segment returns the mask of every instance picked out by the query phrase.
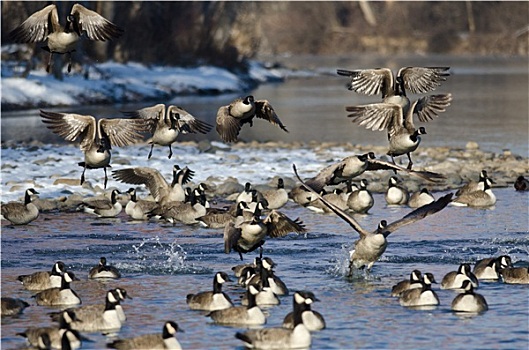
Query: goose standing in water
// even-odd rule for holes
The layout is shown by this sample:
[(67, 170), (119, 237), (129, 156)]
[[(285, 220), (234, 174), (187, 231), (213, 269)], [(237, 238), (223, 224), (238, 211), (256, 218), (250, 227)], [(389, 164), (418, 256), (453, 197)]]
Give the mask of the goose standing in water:
[(465, 206), (482, 208), (494, 206), (497, 200), (495, 194), (492, 192), (491, 187), (492, 181), (488, 178), (483, 181), (484, 186), (483, 190), (479, 190), (472, 192), (467, 192), (455, 198), (452, 202), (453, 205), (458, 206)]
[(373, 264), (380, 258), (385, 251), (388, 243), (386, 238), (393, 232), (404, 226), (411, 224), (437, 212), (446, 207), (452, 198), (451, 192), (430, 204), (417, 209), (411, 212), (402, 218), (390, 224), (383, 220), (380, 223), (377, 229), (373, 231), (368, 231), (361, 227), (355, 219), (339, 208), (327, 201), (310, 187), (305, 184), (298, 175), (295, 164), (293, 166), (294, 172), (299, 181), (320, 198), (324, 204), (359, 233), (360, 239), (355, 242), (354, 250), (350, 254), (350, 276), (354, 268), (359, 269), (367, 267), (368, 272), (372, 268)]
[(24, 203), (15, 202), (11, 202), (4, 204), (2, 204), (0, 210), (2, 219), (8, 220), (14, 225), (25, 225), (37, 219), (39, 215), (39, 209), (36, 205), (32, 203), (31, 194), (39, 194), (36, 190), (32, 188), (25, 190), (25, 196)]
[(240, 131), (243, 125), (248, 123), (253, 126), (253, 117), (266, 120), (282, 129), (286, 132), (289, 132), (278, 117), (270, 103), (266, 100), (254, 100), (253, 96), (249, 95), (244, 98), (239, 98), (233, 101), (228, 105), (219, 107), (216, 118), (216, 129), (222, 140), (226, 142), (236, 142)]
[(42, 48), (50, 53), (46, 71), (50, 71), (52, 57), (54, 53), (61, 54), (67, 54), (69, 62), (68, 65), (68, 72), (70, 72), (72, 63), (71, 58), (71, 53), (75, 51), (77, 44), (84, 33), (88, 39), (96, 41), (105, 41), (117, 38), (123, 34), (123, 30), (96, 12), (88, 9), (79, 4), (74, 4), (69, 14), (66, 18), (66, 23), (63, 27), (59, 21), (58, 11), (56, 5), (52, 4), (34, 13), (10, 33), (10, 37), (17, 43), (25, 43), (42, 42), (47, 40), (47, 45)]
[(103, 118), (96, 120), (93, 116), (68, 113), (63, 113), (49, 112), (41, 110), (40, 113), (42, 120), (52, 132), (62, 137), (67, 141), (74, 141), (80, 138), (80, 148), (84, 155), (84, 161), (78, 164), (83, 167), (80, 183), (82, 185), (85, 180), (85, 173), (86, 169), (94, 169), (103, 168), (105, 175), (104, 185), (105, 189), (108, 180), (106, 168), (110, 167), (111, 151), (112, 146), (123, 147), (134, 143), (141, 140), (143, 137), (141, 133), (147, 131), (147, 126), (144, 120), (140, 119), (109, 119)]
[(34, 291), (38, 291), (53, 288), (57, 288), (61, 286), (62, 276), (66, 270), (65, 264), (61, 261), (56, 261), (52, 267), (51, 271), (41, 271), (37, 272), (27, 275), (21, 275), (17, 277), (17, 280), (20, 281), (26, 290)]
[(385, 198), (388, 205), (407, 205), (409, 198), (409, 193), (406, 187), (402, 186), (402, 181), (395, 176), (392, 176), (388, 182), (388, 188), (385, 194)]
[(118, 339), (108, 344), (108, 347), (121, 350), (138, 349), (161, 349), (180, 350), (181, 346), (176, 337), (176, 332), (183, 332), (182, 328), (179, 328), (178, 324), (172, 321), (166, 321), (164, 324), (161, 334), (148, 334), (126, 339)]
[(70, 288), (70, 283), (74, 281), (79, 279), (71, 272), (65, 271), (62, 277), (61, 283), (61, 287), (59, 288), (56, 287), (44, 290), (38, 293), (34, 296), (36, 300), (37, 305), (49, 306), (64, 305), (74, 305), (81, 304), (81, 300), (75, 291)]
[(435, 199), (428, 190), (427, 188), (422, 188), (420, 191), (413, 193), (410, 197), (408, 201), (408, 206), (412, 208), (417, 208), (427, 204), (431, 203), (436, 200)]
[(170, 159), (173, 153), (171, 145), (175, 142), (179, 134), (196, 133), (206, 134), (211, 130), (213, 126), (196, 118), (182, 108), (177, 106), (171, 105), (166, 107), (164, 104), (157, 104), (157, 105), (130, 112), (122, 112), (127, 116), (135, 118), (142, 118), (147, 120), (152, 138), (147, 141), (152, 145), (147, 159), (151, 159), (153, 148), (155, 144), (169, 147), (169, 153), (168, 158)]
[[(306, 301), (297, 305), (297, 301), (294, 301), (294, 308), (299, 307), (301, 308), (301, 315), (302, 321), (309, 331), (318, 331), (324, 329), (326, 325), (325, 321), (322, 315), (318, 312), (311, 309), (311, 306), (313, 302), (319, 301), (312, 292), (308, 291), (298, 291), (297, 293), (302, 296)], [(289, 312), (285, 317), (283, 321), (283, 327), (289, 329), (294, 329), (294, 324), (293, 320), (294, 316), (294, 312)]]
[(186, 302), (192, 310), (199, 310), (212, 311), (224, 309), (231, 307), (233, 307), (233, 303), (227, 294), (222, 291), (222, 285), (226, 282), (231, 281), (226, 273), (222, 272), (217, 272), (214, 277), (213, 282), (213, 290), (201, 292), (194, 294), (188, 294), (186, 298)]
[(130, 194), (130, 199), (125, 207), (125, 212), (134, 220), (148, 220), (151, 213), (159, 207), (159, 205), (157, 202), (150, 200), (143, 200), (138, 198), (137, 194), (136, 189), (132, 188), (128, 191)]
[(266, 190), (261, 192), (264, 198), (268, 203), (267, 209), (271, 210), (275, 209), (279, 209), (285, 205), (288, 201), (288, 193), (284, 187), (284, 180), (281, 178), (279, 178), (277, 184), (277, 188), (269, 190)]
[(101, 218), (111, 218), (115, 217), (121, 213), (122, 209), (122, 204), (118, 200), (117, 195), (120, 193), (119, 190), (112, 190), (110, 199), (106, 198), (90, 199), (84, 200), (81, 206), (83, 208), (84, 212), (95, 215)]
[(374, 203), (374, 199), (371, 193), (367, 188), (369, 182), (365, 179), (361, 179), (358, 190), (351, 192), (348, 197), (347, 202), (347, 207), (351, 210), (356, 213), (367, 214), (369, 210), (373, 207)]
[(451, 310), (458, 312), (463, 312), (478, 313), (483, 312), (488, 310), (488, 305), (484, 297), (480, 294), (474, 292), (474, 289), (470, 280), (465, 280), (462, 285), (463, 293), (457, 295), (453, 300), (451, 304)]
[(469, 193), (477, 191), (484, 191), (485, 183), (486, 179), (488, 179), (493, 183), (495, 182), (494, 181), (488, 177), (488, 174), (486, 170), (482, 170), (479, 175), (479, 178), (477, 182), (472, 180), (467, 183), (456, 191), (455, 196), (460, 196), (466, 193)]

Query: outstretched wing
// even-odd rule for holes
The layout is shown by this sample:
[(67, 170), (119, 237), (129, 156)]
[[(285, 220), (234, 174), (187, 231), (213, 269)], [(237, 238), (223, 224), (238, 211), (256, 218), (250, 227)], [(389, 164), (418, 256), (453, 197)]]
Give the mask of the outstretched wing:
[(199, 133), (206, 134), (212, 129), (212, 125), (196, 118), (182, 108), (181, 107), (170, 105), (167, 110), (168, 117), (174, 117), (177, 121), (177, 127), (180, 133)]
[(433, 182), (445, 180), (447, 178), (443, 175), (438, 173), (426, 171), (417, 171), (408, 169), (395, 164), (377, 159), (368, 159), (368, 166), (366, 170), (370, 171), (383, 170), (392, 170), (405, 172), (410, 175), (421, 178), (425, 180)]
[(255, 111), (255, 115), (257, 118), (264, 119), (275, 125), (279, 127), (286, 132), (289, 132), (280, 120), (270, 103), (266, 100), (256, 100), (255, 103), (256, 110)]
[(104, 41), (120, 37), (125, 31), (96, 12), (88, 9), (79, 4), (75, 4), (72, 8), (71, 13), (74, 17), (79, 27), (80, 33), (85, 32), (90, 40)]
[(269, 214), (263, 221), (268, 227), (268, 235), (273, 238), (278, 237), (282, 237), (286, 235), (291, 232), (302, 233), (306, 232), (305, 226), (304, 226), (302, 221), (297, 218), (294, 220), (291, 219), (283, 213), (276, 210), (272, 210)]
[(75, 141), (79, 136), (81, 140), (80, 149), (84, 152), (88, 151), (92, 146), (95, 140), (96, 134), (96, 121), (93, 116), (85, 115), (52, 112), (40, 110), (40, 115), (42, 120), (51, 131), (69, 141)]
[(224, 229), (223, 240), (224, 238), (224, 250), (226, 254), (228, 254), (232, 251), (230, 250), (237, 245), (237, 243), (241, 236), (241, 229), (238, 227), (236, 227), (233, 221), (229, 221), (226, 225)]
[(310, 179), (306, 180), (306, 185), (309, 186), (317, 192), (321, 192), (325, 186), (337, 184), (333, 181), (337, 177), (337, 173), (341, 171), (345, 166), (344, 162), (339, 162), (334, 164), (330, 165), (323, 169), (314, 177)]
[(351, 112), (348, 117), (353, 118), (352, 121), (368, 129), (379, 131), (392, 128), (394, 124), (402, 126), (403, 124), (402, 109), (399, 105), (388, 103), (376, 103), (372, 104), (355, 106), (347, 106), (346, 111)]
[(351, 77), (351, 81), (347, 88), (358, 93), (359, 93), (371, 96), (372, 95), (376, 95), (382, 93), (383, 98), (389, 95), (391, 90), (393, 90), (394, 81), (393, 80), (393, 74), (391, 70), (387, 68), (378, 68), (372, 69), (354, 70), (352, 71), (340, 69), (336, 70), (338, 75), (347, 76)]
[(16, 43), (28, 43), (45, 41), (47, 37), (50, 33), (58, 30), (59, 24), (58, 16), (56, 6), (52, 4), (45, 7), (45, 8), (34, 13), (15, 29), (10, 32), (10, 36)]
[(446, 81), (446, 77), (450, 75), (448, 71), (451, 67), (403, 67), (398, 71), (397, 77), (401, 77), (403, 81), (405, 89), (413, 93), (426, 93), (432, 91), (439, 86), (440, 86), (443, 81)]
[(158, 104), (153, 106), (144, 108), (134, 111), (122, 111), (123, 114), (132, 118), (139, 118), (143, 119), (147, 121), (150, 129), (149, 131), (152, 135), (159, 124), (162, 127), (171, 125), (170, 120), (166, 116), (165, 109), (166, 111), (165, 104)]
[(446, 109), (450, 104), (452, 100), (452, 95), (449, 93), (447, 94), (431, 95), (420, 98), (415, 106), (414, 111), (418, 116), (419, 121), (423, 122), (427, 122), (434, 119), (439, 114), (446, 111)]
[(121, 147), (133, 144), (139, 141), (143, 138), (142, 132), (147, 132), (149, 128), (147, 121), (140, 119), (124, 119), (120, 118), (112, 119), (107, 119), (103, 118), (99, 120), (101, 131), (109, 138), (112, 145)]
[(295, 164), (293, 164), (293, 169), (295, 174), (298, 179), (305, 187), (307, 189), (311, 192), (318, 198), (321, 200), (324, 205), (325, 205), (338, 216), (350, 225), (354, 230), (358, 232), (361, 237), (369, 235), (370, 233), (361, 227), (355, 219), (350, 216), (344, 211), (332, 203), (328, 201), (310, 187), (305, 184), (298, 174)]
[(116, 170), (112, 172), (114, 178), (122, 182), (130, 184), (143, 184), (147, 186), (151, 194), (154, 198), (158, 198), (161, 190), (169, 188), (169, 185), (165, 179), (158, 170), (152, 168), (144, 167), (138, 167), (134, 168), (128, 168), (124, 169)]
[(216, 120), (216, 130), (223, 141), (228, 142), (236, 142), (241, 128), (239, 121), (237, 119), (230, 115), (229, 106), (223, 106), (218, 109)]

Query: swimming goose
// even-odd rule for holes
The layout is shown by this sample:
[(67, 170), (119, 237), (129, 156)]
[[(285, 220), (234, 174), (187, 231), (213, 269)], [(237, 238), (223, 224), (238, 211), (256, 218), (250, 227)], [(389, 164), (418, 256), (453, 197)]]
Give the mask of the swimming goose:
[(462, 285), (463, 293), (457, 295), (453, 300), (451, 304), (451, 310), (458, 312), (463, 312), (478, 313), (483, 312), (488, 310), (488, 306), (486, 301), (484, 297), (480, 294), (474, 292), (474, 289), (470, 280), (465, 280)]
[(144, 137), (140, 134), (146, 130), (146, 124), (144, 120), (140, 119), (123, 119), (119, 118), (113, 119), (100, 118), (98, 121), (94, 116), (69, 113), (59, 113), (40, 110), (40, 115), (42, 120), (52, 132), (62, 137), (67, 141), (74, 141), (79, 138), (80, 140), (80, 148), (84, 155), (84, 162), (77, 163), (84, 168), (81, 176), (80, 185), (84, 183), (86, 169), (94, 169), (103, 168), (105, 175), (104, 185), (105, 189), (108, 180), (106, 168), (110, 167), (111, 151), (112, 146), (122, 147), (135, 143)]
[(246, 253), (251, 252), (260, 247), (262, 252), (262, 246), (267, 236), (272, 238), (283, 237), (290, 232), (295, 232), (299, 234), (307, 232), (302, 222), (297, 217), (294, 221), (284, 214), (276, 210), (272, 210), (264, 219), (254, 216), (250, 221), (245, 221), (238, 225), (232, 222), (227, 224), (224, 230), (224, 241), (225, 253), (229, 254), (232, 249), (238, 253), (242, 261), (242, 253)]
[(255, 257), (253, 262), (249, 263), (240, 264), (235, 266), (231, 268), (234, 273), (235, 276), (237, 277), (241, 277), (241, 276), (244, 272), (245, 268), (250, 267), (255, 269), (256, 268), (259, 257)]
[(361, 179), (360, 184), (358, 190), (351, 192), (348, 197), (347, 202), (347, 208), (357, 213), (367, 214), (369, 210), (373, 207), (374, 203), (374, 199), (370, 191), (367, 188), (369, 182), (365, 179)]
[[(307, 187), (310, 191), (318, 196), (333, 212), (350, 225), (353, 229), (359, 233), (360, 239), (355, 242), (355, 247), (350, 256), (350, 275), (354, 267), (358, 269), (366, 267), (369, 272), (373, 265), (381, 256), (385, 251), (387, 247), (387, 237), (393, 232), (404, 226), (411, 224), (437, 212), (445, 208), (452, 198), (451, 192), (430, 204), (414, 210), (402, 218), (390, 224), (383, 220), (379, 225), (377, 229), (373, 231), (368, 231), (361, 227), (355, 219), (342, 210), (327, 201), (310, 187)], [(298, 180), (304, 185), (306, 185), (299, 176), (295, 165), (293, 165), (293, 169)]]
[(23, 204), (18, 202), (11, 202), (4, 204), (2, 204), (0, 210), (2, 219), (8, 220), (14, 225), (24, 225), (29, 223), (33, 221), (38, 218), (39, 214), (39, 209), (36, 205), (32, 203), (31, 194), (39, 194), (36, 190), (32, 188), (25, 190), (25, 199)]
[(391, 296), (395, 297), (399, 297), (403, 292), (410, 289), (421, 288), (422, 286), (422, 273), (418, 270), (413, 270), (410, 274), (409, 279), (403, 280), (398, 283), (392, 287)]
[(40, 292), (33, 296), (36, 299), (37, 305), (45, 306), (66, 305), (72, 305), (81, 304), (81, 300), (75, 292), (70, 287), (70, 283), (76, 280), (80, 280), (71, 272), (67, 271), (62, 275), (61, 288), (56, 287), (44, 290)]
[(428, 190), (427, 188), (422, 188), (421, 190), (412, 194), (409, 199), (407, 205), (412, 208), (417, 208), (427, 204), (431, 203), (436, 200), (435, 199)]
[(385, 194), (385, 198), (388, 205), (407, 205), (409, 198), (409, 194), (407, 189), (402, 185), (402, 181), (397, 178), (396, 176), (392, 176), (388, 181), (388, 188)]
[(72, 331), (70, 328), (71, 323), (77, 320), (75, 312), (71, 310), (65, 310), (60, 313), (60, 317), (59, 326), (39, 327), (32, 327), (28, 328), (23, 332), (16, 334), (25, 338), (30, 345), (41, 349), (43, 344), (39, 345), (39, 337), (46, 335), (47, 339), (40, 339), (40, 342), (49, 343), (53, 349), (62, 349), (62, 338), (65, 332), (69, 331), (71, 333), (68, 337), (72, 349), (78, 349), (81, 345), (81, 337), (77, 331)]
[(50, 71), (52, 57), (54, 53), (61, 54), (67, 54), (69, 59), (68, 68), (69, 73), (71, 70), (71, 53), (75, 51), (78, 42), (84, 33), (88, 39), (96, 41), (105, 41), (117, 38), (123, 34), (123, 30), (96, 12), (90, 10), (79, 4), (74, 4), (69, 14), (66, 18), (66, 23), (64, 27), (59, 23), (59, 17), (56, 5), (49, 5), (42, 9), (34, 13), (10, 33), (10, 37), (17, 43), (25, 43), (42, 42), (47, 40), (47, 46), (41, 47), (50, 53), (46, 71)]
[[(431, 95), (433, 96), (424, 97), (412, 103), (408, 109), (404, 109), (401, 105), (387, 102), (356, 106), (350, 106), (346, 107), (346, 111), (351, 112), (348, 117), (353, 118), (352, 121), (371, 130), (380, 131), (387, 129), (388, 133), (389, 149), (387, 153), (395, 164), (394, 157), (406, 154), (409, 160), (407, 169), (411, 170), (413, 163), (411, 159), (411, 153), (417, 149), (421, 141), (420, 135), (427, 134), (424, 127), (415, 128), (413, 121), (413, 114), (422, 112), (427, 108), (435, 108), (436, 111), (444, 111), (449, 105), (451, 100), (451, 96), (439, 95)], [(433, 118), (429, 118), (421, 121), (427, 121)]]
[(213, 282), (213, 291), (206, 291), (193, 294), (187, 294), (186, 301), (190, 308), (194, 310), (200, 310), (211, 311), (225, 309), (234, 306), (230, 298), (226, 293), (222, 292), (222, 284), (226, 282), (231, 281), (226, 273), (222, 272), (217, 272), (214, 277)]
[[(324, 329), (326, 325), (325, 321), (322, 315), (318, 312), (311, 309), (311, 306), (313, 302), (319, 301), (312, 292), (308, 291), (299, 291), (295, 292), (302, 296), (306, 301), (297, 305), (295, 300), (294, 303), (294, 308), (300, 307), (301, 311), (301, 315), (302, 321), (309, 331), (318, 331)], [(284, 328), (290, 329), (294, 328), (293, 316), (294, 312), (289, 312), (285, 317), (282, 324)]]
[(272, 328), (254, 329), (243, 332), (237, 332), (235, 335), (236, 338), (241, 340), (247, 348), (268, 349), (302, 349), (309, 348), (311, 344), (311, 335), (308, 329), (303, 323), (302, 314), (304, 304), (313, 302), (308, 298), (304, 298), (303, 293), (297, 292), (293, 296), (294, 302), (293, 321), (294, 329), (280, 328)]
[(96, 215), (101, 218), (111, 218), (115, 217), (121, 213), (122, 209), (122, 205), (118, 200), (117, 195), (121, 192), (115, 188), (111, 193), (111, 199), (103, 198), (91, 200), (84, 200), (82, 206), (84, 212), (91, 214)]
[(443, 278), (441, 282), (441, 289), (462, 289), (463, 281), (470, 280), (474, 288), (478, 288), (479, 284), (478, 280), (475, 275), (471, 272), (470, 265), (466, 263), (462, 263), (459, 267), (457, 271), (452, 271), (446, 274)]
[(465, 193), (469, 193), (477, 191), (484, 191), (484, 186), (485, 181), (488, 177), (487, 171), (486, 170), (482, 170), (479, 175), (479, 179), (477, 182), (472, 180), (460, 188), (459, 188), (457, 192), (455, 193), (456, 197), (464, 194)]
[(176, 140), (179, 134), (194, 133), (200, 133), (205, 134), (209, 132), (213, 126), (196, 118), (182, 108), (174, 105), (165, 106), (164, 104), (158, 104), (153, 106), (130, 112), (122, 112), (127, 116), (135, 118), (142, 118), (148, 121), (149, 127), (152, 138), (147, 141), (152, 145), (147, 159), (151, 159), (153, 148), (155, 144), (169, 147), (169, 153), (168, 158), (170, 159), (173, 153), (171, 146)]
[[(286, 285), (275, 273), (273, 269), (276, 265), (272, 259), (268, 257), (264, 257), (266, 258), (261, 259), (261, 268), (266, 271), (266, 275), (261, 274), (261, 276), (266, 276), (271, 289), (276, 295), (288, 295), (289, 291)], [(250, 282), (251, 283), (253, 282), (253, 278)]]
[(439, 299), (436, 293), (431, 288), (431, 283), (437, 283), (431, 273), (425, 273), (423, 276), (422, 283), (421, 287), (407, 290), (401, 293), (399, 300), (400, 305), (410, 307), (433, 306), (439, 305)]
[(117, 268), (111, 265), (107, 265), (107, 261), (105, 257), (101, 257), (99, 261), (98, 265), (94, 266), (89, 272), (88, 276), (90, 279), (105, 278), (119, 279), (121, 276), (121, 274)]
[(472, 192), (463, 193), (463, 194), (455, 198), (452, 202), (453, 205), (458, 206), (466, 206), (482, 208), (486, 207), (490, 207), (495, 205), (497, 199), (491, 189), (491, 181), (488, 177), (483, 183), (485, 189)]
[(269, 203), (267, 209), (273, 210), (274, 209), (279, 209), (285, 205), (288, 201), (288, 193), (284, 187), (284, 181), (282, 178), (278, 178), (277, 188), (269, 190), (261, 191), (261, 193), (266, 201)]
[(174, 201), (165, 203), (153, 211), (152, 214), (161, 216), (161, 217), (174, 225), (179, 222), (190, 225), (199, 223), (198, 219), (206, 214), (206, 199), (204, 194), (198, 194), (196, 190), (195, 190), (188, 202), (184, 202)]
[(161, 204), (173, 201), (185, 201), (185, 194), (183, 186), (191, 180), (194, 174), (194, 171), (190, 170), (187, 166), (182, 169), (177, 165), (173, 165), (173, 178), (171, 183), (168, 183), (158, 170), (147, 167), (141, 167), (121, 169), (112, 172), (114, 178), (125, 183), (138, 185), (142, 184), (146, 185), (155, 201), (159, 202)]
[(499, 270), (502, 269), (512, 267), (512, 262), (510, 257), (506, 255), (503, 255), (496, 258), (488, 258), (477, 261), (474, 266), (473, 271), (474, 275), (479, 279), (488, 280), (498, 280), (500, 276), (499, 275)]
[(266, 323), (266, 317), (256, 302), (256, 296), (259, 292), (259, 286), (252, 284), (250, 284), (247, 289), (246, 294), (247, 306), (236, 306), (225, 309), (213, 311), (205, 315), (211, 318), (215, 323), (222, 324), (228, 324), (251, 326), (258, 325), (262, 325)]
[(244, 124), (249, 123), (251, 128), (253, 125), (253, 117), (264, 119), (277, 126), (286, 132), (289, 132), (282, 123), (271, 105), (267, 100), (254, 100), (253, 96), (249, 95), (244, 98), (238, 98), (230, 103), (229, 105), (221, 106), (218, 110), (216, 118), (216, 129), (221, 138), (226, 142), (236, 142), (240, 131)]
[(1, 316), (8, 316), (17, 315), (23, 312), (23, 311), (26, 307), (30, 306), (28, 303), (21, 299), (8, 297), (1, 297)]
[[(268, 307), (278, 305), (280, 304), (280, 300), (274, 292), (271, 287), (270, 282), (272, 279), (269, 271), (263, 267), (261, 263), (258, 262), (258, 265), (256, 269), (256, 273), (245, 282), (248, 286), (252, 284), (257, 286), (258, 292), (255, 296), (256, 304), (259, 306)], [(243, 295), (241, 302), (242, 306), (247, 306), (249, 303), (248, 299), (248, 295)], [(258, 274), (260, 277), (257, 281), (255, 278)]]
[(202, 227), (213, 228), (224, 228), (228, 222), (241, 222), (244, 220), (243, 215), (243, 210), (248, 207), (245, 202), (240, 202), (235, 205), (236, 211), (232, 214), (231, 210), (219, 208), (207, 208), (206, 214), (196, 219)]
[(176, 337), (176, 332), (184, 332), (178, 325), (178, 324), (172, 321), (166, 321), (164, 324), (161, 334), (148, 334), (126, 339), (117, 339), (108, 344), (108, 347), (122, 350), (135, 349), (161, 349), (180, 350), (181, 346)]
[(525, 179), (524, 176), (519, 176), (514, 184), (514, 187), (516, 191), (529, 191), (529, 180)]
[(504, 283), (511, 284), (529, 284), (529, 267), (512, 267), (500, 269), (499, 273)]
[(17, 280), (21, 282), (26, 290), (37, 291), (61, 286), (62, 276), (66, 269), (65, 264), (61, 261), (57, 261), (52, 267), (51, 271), (41, 271), (28, 275), (21, 275), (17, 277)]
[(136, 189), (132, 188), (128, 191), (130, 194), (130, 199), (125, 207), (125, 212), (134, 220), (148, 220), (151, 213), (159, 207), (159, 205), (157, 202), (150, 200), (143, 200), (138, 198), (137, 194)]

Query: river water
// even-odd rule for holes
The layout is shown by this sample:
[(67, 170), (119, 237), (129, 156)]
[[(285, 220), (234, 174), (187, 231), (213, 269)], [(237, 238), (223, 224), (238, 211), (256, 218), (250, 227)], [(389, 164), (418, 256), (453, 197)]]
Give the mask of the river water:
[[(431, 348), (461, 349), (476, 348), (516, 349), (528, 347), (529, 291), (527, 287), (493, 282), (481, 283), (478, 290), (487, 300), (490, 310), (474, 317), (463, 317), (450, 312), (450, 304), (456, 293), (434, 286), (442, 304), (432, 310), (424, 311), (403, 308), (390, 294), (391, 287), (415, 269), (433, 273), (438, 281), (462, 262), (472, 263), (486, 257), (509, 254), (517, 266), (529, 266), (528, 193), (516, 193), (512, 188), (494, 189), (499, 202), (492, 209), (480, 210), (449, 206), (441, 212), (391, 235), (387, 250), (368, 275), (360, 272), (350, 279), (345, 276), (348, 251), (358, 235), (336, 216), (316, 214), (291, 202), (281, 210), (292, 218), (301, 217), (308, 229), (308, 234), (267, 240), (264, 253), (277, 263), (276, 272), (292, 291), (309, 289), (321, 300), (312, 306), (326, 318), (328, 329), (313, 333), (312, 349), (387, 348)], [(185, 303), (186, 294), (210, 289), (215, 271), (231, 272), (230, 268), (240, 262), (237, 254), (223, 254), (222, 231), (182, 225), (173, 226), (156, 222), (131, 222), (123, 212), (117, 219), (100, 219), (78, 213), (43, 213), (37, 221), (22, 227), (2, 226), (2, 296), (20, 297), (32, 304), (21, 316), (2, 319), (2, 349), (24, 348), (24, 339), (15, 335), (30, 326), (51, 324), (47, 314), (55, 308), (36, 306), (31, 292), (23, 290), (16, 276), (50, 268), (56, 260), (61, 260), (82, 280), (72, 285), (86, 305), (103, 302), (105, 290), (118, 286), (125, 288), (133, 298), (123, 303), (128, 320), (117, 336), (123, 337), (160, 332), (164, 321), (173, 319), (186, 331), (177, 336), (184, 349), (241, 349), (241, 342), (233, 336), (240, 329), (211, 324), (203, 313), (190, 310)], [(423, 144), (462, 147), (470, 140), (478, 142), (484, 150), (499, 151), (506, 148), (527, 156), (527, 66), (516, 60), (488, 59), (474, 69), (470, 59), (436, 57), (430, 62), (423, 58), (415, 58), (411, 62), (395, 60), (390, 62), (337, 59), (324, 65), (319, 62), (298, 60), (325, 72), (333, 69), (392, 65), (451, 65), (454, 73), (439, 91), (453, 93), (455, 102), (446, 113), (426, 126), (429, 133)], [(365, 131), (347, 120), (343, 106), (374, 101), (345, 90), (346, 80), (328, 74), (308, 79), (290, 79), (282, 84), (264, 85), (252, 92), (256, 97), (269, 99), (291, 133), (286, 134), (259, 121), (240, 135), (245, 139), (273, 140), (332, 140), (362, 144), (385, 144), (385, 134)], [(80, 151), (72, 147), (47, 146), (42, 149), (3, 149), (3, 164), (10, 165), (2, 173), (2, 194), (8, 189), (7, 183), (23, 176), (46, 177), (53, 171), (49, 164), (39, 169), (32, 160), (50, 156), (62, 159), (57, 168), (66, 167), (78, 176), (74, 161)], [(252, 156), (262, 161), (262, 169), (228, 168), (222, 175), (244, 179), (253, 176), (263, 183), (271, 175), (292, 175), (289, 164), (296, 162), (300, 171), (319, 167), (309, 150), (265, 151), (249, 155), (239, 148), (229, 154), (242, 158)], [(55, 140), (33, 135), (37, 131), (49, 136), (50, 132), (41, 126), (34, 110), (2, 114), (2, 140), (21, 140), (29, 136), (49, 142)], [(374, 228), (382, 218), (392, 222), (411, 211), (405, 207), (387, 207), (382, 194), (375, 194), (375, 203), (370, 215), (354, 216), (364, 228)], [(173, 100), (212, 123), (216, 108), (234, 97), (222, 95), (213, 97), (183, 97)], [(123, 278), (117, 281), (101, 282), (87, 279), (88, 271), (102, 255), (121, 270)], [(195, 170), (199, 180), (201, 171), (211, 171), (207, 159), (225, 154), (192, 153), (187, 147), (175, 147), (175, 158), (189, 160), (186, 164)], [(292, 307), (291, 296), (281, 297), (281, 305), (269, 309), (267, 326), (279, 326)], [(78, 109), (106, 115), (148, 104), (131, 106), (91, 106)], [(147, 145), (116, 151), (133, 162), (146, 158)], [(82, 343), (85, 349), (103, 349), (110, 338), (97, 333), (86, 335), (93, 341)], [(169, 168), (165, 150), (156, 149), (151, 164)], [(242, 291), (233, 283), (226, 283), (225, 291), (237, 302)], [(99, 171), (87, 172), (87, 178), (100, 177)], [(26, 133), (17, 132), (16, 127), (25, 127)], [(252, 261), (254, 254), (248, 254), (244, 261)], [(435, 193), (436, 198), (445, 193)]]

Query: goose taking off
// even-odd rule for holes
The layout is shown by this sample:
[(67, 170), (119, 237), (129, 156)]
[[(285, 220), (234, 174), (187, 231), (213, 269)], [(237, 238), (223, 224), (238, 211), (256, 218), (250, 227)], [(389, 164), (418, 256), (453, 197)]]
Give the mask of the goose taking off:
[(96, 41), (105, 41), (117, 38), (123, 34), (123, 30), (94, 11), (90, 10), (79, 4), (74, 4), (69, 14), (66, 18), (66, 23), (63, 27), (59, 22), (59, 17), (56, 5), (52, 4), (34, 13), (10, 33), (10, 37), (17, 43), (24, 43), (43, 42), (47, 40), (47, 45), (42, 48), (50, 53), (46, 71), (50, 71), (52, 57), (54, 53), (61, 54), (67, 54), (69, 59), (68, 68), (69, 73), (71, 70), (71, 53), (75, 51), (77, 44), (84, 33), (88, 39)]
[(52, 132), (62, 137), (67, 141), (74, 141), (80, 138), (80, 148), (82, 152), (83, 150), (85, 161), (78, 164), (84, 168), (81, 177), (80, 184), (82, 185), (85, 180), (84, 176), (86, 169), (94, 169), (103, 168), (105, 173), (104, 188), (108, 180), (106, 168), (110, 167), (111, 153), (110, 151), (113, 146), (121, 147), (133, 144), (143, 138), (141, 133), (147, 131), (147, 126), (144, 120), (140, 119), (110, 119), (102, 118), (98, 120), (93, 116), (68, 113), (62, 113), (50, 112), (41, 110), (40, 113), (42, 120)]

